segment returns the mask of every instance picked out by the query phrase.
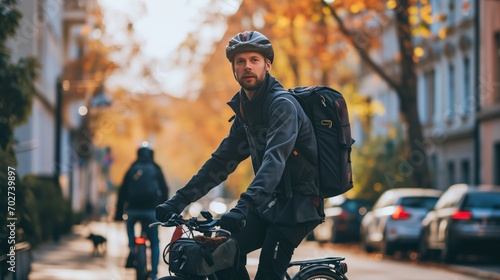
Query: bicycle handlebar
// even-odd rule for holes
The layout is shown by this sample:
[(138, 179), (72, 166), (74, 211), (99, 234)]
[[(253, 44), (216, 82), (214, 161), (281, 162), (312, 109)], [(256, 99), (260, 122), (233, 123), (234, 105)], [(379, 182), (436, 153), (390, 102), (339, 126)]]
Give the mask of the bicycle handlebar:
[(206, 232), (210, 232), (223, 233), (229, 236), (231, 235), (231, 232), (221, 228), (214, 228), (220, 224), (220, 219), (217, 218), (204, 220), (198, 220), (198, 218), (194, 217), (188, 219), (184, 219), (181, 214), (174, 214), (168, 221), (164, 222), (154, 222), (149, 225), (150, 228), (156, 226), (171, 227), (175, 227), (180, 225), (184, 225), (191, 230), (195, 230), (203, 233)]

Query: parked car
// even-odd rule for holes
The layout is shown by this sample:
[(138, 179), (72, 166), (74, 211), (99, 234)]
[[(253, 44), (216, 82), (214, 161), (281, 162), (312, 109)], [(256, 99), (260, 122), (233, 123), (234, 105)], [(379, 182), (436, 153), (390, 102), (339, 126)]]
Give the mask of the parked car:
[(349, 199), (342, 195), (330, 198), (325, 201), (325, 221), (316, 227), (313, 232), (314, 240), (321, 242), (330, 242), (337, 243), (353, 241), (359, 241), (359, 230), (362, 217), (364, 216), (371, 207), (371, 203), (367, 201), (359, 199)]
[(443, 194), (436, 204), (433, 210), (428, 213), (422, 222), (423, 226), (420, 237), (419, 255), (421, 259), (426, 259), (436, 252), (440, 252), (440, 258), (445, 262), (455, 262), (458, 255), (470, 253), (483, 255), (492, 254), (498, 258), (498, 252), (500, 249), (500, 186), (489, 186), (485, 185), (475, 186), (464, 184), (457, 184), (450, 187)]
[(383, 193), (375, 203), (372, 209), (362, 218), (360, 233), (364, 249), (368, 252), (380, 251), (385, 255), (392, 255), (398, 249), (417, 249), (418, 245), (419, 235), (421, 231), (422, 220), (428, 212), (432, 209), (439, 198), (442, 192), (434, 189), (410, 188), (402, 188), (398, 189), (392, 189)]

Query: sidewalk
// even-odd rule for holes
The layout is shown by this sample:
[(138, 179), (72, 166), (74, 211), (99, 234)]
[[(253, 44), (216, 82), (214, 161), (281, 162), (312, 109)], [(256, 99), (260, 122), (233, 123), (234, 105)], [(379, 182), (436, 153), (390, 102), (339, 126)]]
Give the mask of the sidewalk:
[[(124, 267), (128, 253), (128, 249), (127, 245), (128, 241), (125, 228), (125, 223), (109, 222), (92, 222), (85, 225), (75, 225), (71, 233), (62, 237), (59, 243), (47, 243), (38, 248), (33, 251), (33, 256), (32, 271), (29, 276), (29, 280), (120, 280), (135, 280), (135, 270)], [(91, 233), (102, 235), (107, 238), (107, 250), (104, 255), (96, 256), (92, 256), (93, 245), (90, 240), (85, 239)], [(160, 244), (160, 255), (167, 243), (169, 243), (173, 230), (169, 228), (159, 228)], [(256, 252), (254, 257), (249, 259), (249, 263), (247, 267), (252, 278), (256, 270), (257, 258)], [(158, 276), (169, 276), (168, 267), (163, 261), (160, 256), (159, 272)], [(135, 232), (139, 232), (140, 226), (138, 225)]]
[[(135, 279), (135, 274), (133, 269), (125, 269), (124, 265), (128, 254), (127, 239), (124, 223), (92, 222), (86, 225), (77, 225), (73, 227), (72, 233), (63, 237), (59, 243), (50, 243), (36, 249), (33, 253), (34, 261), (32, 265), (32, 271), (29, 276), (29, 280), (66, 280), (70, 279), (77, 280), (87, 280), (91, 279), (100, 280), (104, 280), (115, 279), (120, 280)], [(92, 256), (93, 245), (90, 240), (85, 239), (91, 233), (102, 235), (107, 238), (107, 250), (104, 255)], [(168, 273), (165, 263), (161, 262), (159, 268), (160, 275), (167, 275)], [(165, 236), (170, 236), (167, 229), (160, 229), (161, 235), (166, 240)]]

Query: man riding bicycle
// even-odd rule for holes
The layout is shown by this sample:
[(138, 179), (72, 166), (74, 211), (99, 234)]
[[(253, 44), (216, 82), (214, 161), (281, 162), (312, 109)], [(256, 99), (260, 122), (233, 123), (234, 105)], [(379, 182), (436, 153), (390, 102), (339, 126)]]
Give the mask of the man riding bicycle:
[(245, 192), (242, 193), (236, 206), (221, 217), (221, 227), (232, 232), (240, 247), (240, 264), (233, 278), (233, 271), (229, 269), (216, 273), (219, 279), (250, 279), (245, 267), (247, 254), (261, 248), (258, 271), (255, 279), (283, 279), (286, 269), (295, 249), (309, 232), (321, 221), (323, 216), (323, 200), (318, 191), (317, 169), (309, 162), (316, 162), (318, 156), (316, 140), (311, 122), (294, 97), (288, 94), (280, 94), (285, 91), (282, 85), (269, 73), (274, 59), (274, 50), (268, 38), (256, 31), (247, 31), (238, 34), (231, 39), (226, 49), (226, 57), (230, 61), (234, 77), (242, 88), (227, 104), (234, 110), (235, 116), (228, 135), (195, 176), (169, 200), (156, 207), (156, 216), (159, 221), (166, 221), (174, 213), (179, 213), (189, 204), (203, 197), (211, 189), (227, 179), (228, 175), (234, 171), (240, 162), (251, 156), (255, 177)]
[(127, 218), (126, 224), (129, 243), (128, 243), (130, 252), (127, 261), (126, 267), (133, 267), (133, 262), (135, 242), (135, 236), (134, 227), (137, 222), (141, 222), (142, 231), (146, 233), (147, 237), (150, 242), (151, 252), (151, 278), (156, 280), (157, 269), (159, 262), (159, 241), (157, 228), (149, 228), (148, 225), (156, 221), (155, 216), (155, 208), (157, 204), (168, 198), (169, 190), (161, 168), (153, 161), (153, 152), (148, 146), (143, 146), (138, 149), (137, 154), (138, 158), (131, 166), (125, 175), (122, 185), (119, 191), (115, 217), (116, 222), (123, 220), (123, 216), (124, 210), (126, 210)]

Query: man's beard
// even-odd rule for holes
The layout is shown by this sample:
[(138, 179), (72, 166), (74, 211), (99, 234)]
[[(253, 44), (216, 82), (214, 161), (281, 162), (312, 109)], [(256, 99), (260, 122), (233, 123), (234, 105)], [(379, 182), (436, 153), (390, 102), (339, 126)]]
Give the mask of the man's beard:
[(242, 88), (248, 91), (253, 91), (259, 89), (262, 84), (264, 83), (264, 79), (260, 80), (257, 80), (255, 84), (253, 85), (245, 85), (242, 81), (238, 81), (238, 82)]
[(260, 87), (264, 82), (265, 81), (259, 81), (254, 85), (247, 86), (243, 85), (240, 81), (240, 86), (244, 89), (248, 91), (253, 91), (259, 89)]

